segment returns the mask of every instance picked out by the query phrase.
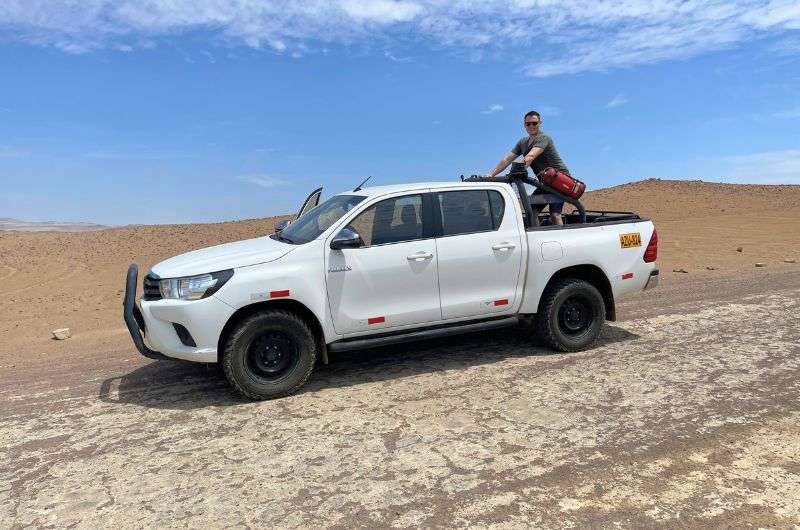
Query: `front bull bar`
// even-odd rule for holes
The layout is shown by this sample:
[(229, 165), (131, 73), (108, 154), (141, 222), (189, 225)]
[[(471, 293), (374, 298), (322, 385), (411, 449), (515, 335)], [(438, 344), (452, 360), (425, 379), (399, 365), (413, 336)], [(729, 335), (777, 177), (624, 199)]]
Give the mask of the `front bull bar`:
[(125, 322), (134, 344), (139, 352), (144, 356), (151, 359), (166, 360), (176, 360), (159, 352), (149, 349), (144, 343), (141, 333), (145, 327), (144, 320), (140, 310), (135, 300), (138, 276), (138, 266), (135, 264), (131, 264), (128, 269), (127, 273), (125, 293), (123, 301), (123, 315)]

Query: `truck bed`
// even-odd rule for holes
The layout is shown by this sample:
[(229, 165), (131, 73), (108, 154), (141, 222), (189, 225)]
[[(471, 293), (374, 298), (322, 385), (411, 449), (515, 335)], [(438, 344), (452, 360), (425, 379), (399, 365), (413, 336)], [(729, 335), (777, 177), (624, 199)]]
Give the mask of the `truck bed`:
[[(529, 253), (521, 313), (536, 313), (542, 292), (553, 275), (571, 267), (580, 267), (584, 269), (595, 269), (607, 278), (615, 300), (626, 294), (642, 290), (649, 279), (650, 272), (656, 268), (655, 263), (644, 262), (644, 252), (655, 229), (653, 222), (628, 212), (593, 212), (590, 217), (587, 211), (587, 223), (578, 223), (576, 215), (569, 214), (564, 216), (567, 223), (563, 226), (544, 226), (528, 228), (526, 233)], [(639, 233), (639, 245), (623, 248), (623, 235), (628, 236)]]

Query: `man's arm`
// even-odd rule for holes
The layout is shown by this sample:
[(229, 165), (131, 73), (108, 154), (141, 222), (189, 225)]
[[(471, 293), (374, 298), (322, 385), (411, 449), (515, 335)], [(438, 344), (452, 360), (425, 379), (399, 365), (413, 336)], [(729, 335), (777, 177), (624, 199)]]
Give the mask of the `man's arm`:
[(517, 158), (518, 155), (510, 151), (497, 165), (491, 172), (486, 175), (491, 178), (495, 176), (504, 170), (513, 160)]
[(534, 147), (524, 156), (524, 161), (526, 169), (531, 166), (532, 162), (544, 151), (541, 147)]

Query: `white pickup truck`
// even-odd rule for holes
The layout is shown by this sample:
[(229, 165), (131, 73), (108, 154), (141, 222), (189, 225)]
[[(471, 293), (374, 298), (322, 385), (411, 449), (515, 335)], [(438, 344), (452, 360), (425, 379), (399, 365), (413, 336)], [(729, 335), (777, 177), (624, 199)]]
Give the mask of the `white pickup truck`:
[(307, 381), (318, 358), (328, 363), (327, 353), (524, 324), (546, 344), (559, 351), (575, 351), (592, 346), (606, 320), (615, 320), (615, 301), (623, 295), (658, 285), (657, 234), (651, 221), (629, 212), (580, 211), (564, 215), (565, 226), (540, 226), (528, 200), (519, 200), (524, 186), (500, 182), (438, 182), (369, 187), (336, 195), (318, 205), (321, 188), (309, 196), (297, 219), (272, 235), (196, 250), (156, 264), (144, 278), (142, 300), (136, 302), (138, 268), (134, 263), (128, 270), (123, 317), (138, 350), (147, 357), (222, 364), (230, 385), (250, 399), (268, 399), (292, 394)]

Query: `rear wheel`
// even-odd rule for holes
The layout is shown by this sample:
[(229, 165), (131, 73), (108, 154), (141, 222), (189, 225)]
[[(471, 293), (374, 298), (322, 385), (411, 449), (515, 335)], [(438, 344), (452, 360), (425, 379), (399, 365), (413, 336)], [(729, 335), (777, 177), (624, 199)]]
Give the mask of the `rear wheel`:
[(231, 335), (226, 345), (222, 362), (226, 378), (235, 389), (250, 399), (259, 400), (276, 398), (292, 394), (304, 384), (310, 375), (316, 361), (316, 342), (313, 334), (307, 323), (293, 313), (281, 310), (272, 310), (253, 315), (244, 320)]
[(573, 278), (568, 278), (557, 281), (547, 288), (543, 294), (540, 309), (536, 316), (536, 333), (548, 346), (560, 351), (578, 351), (589, 347), (595, 342), (599, 335), (605, 320), (605, 307), (603, 297), (595, 287), (586, 281)]

